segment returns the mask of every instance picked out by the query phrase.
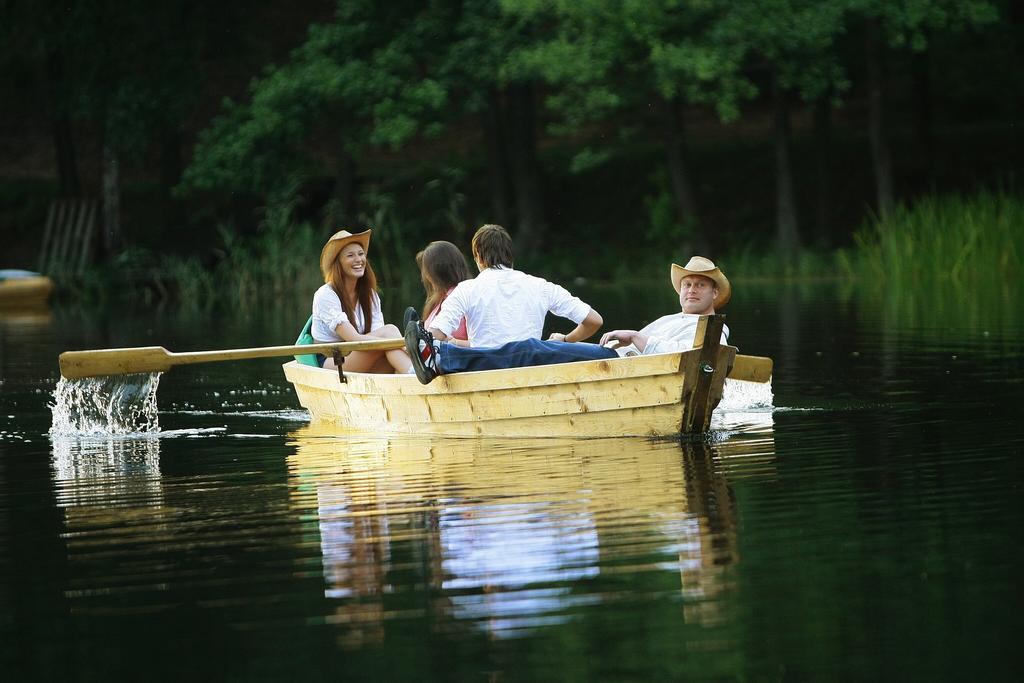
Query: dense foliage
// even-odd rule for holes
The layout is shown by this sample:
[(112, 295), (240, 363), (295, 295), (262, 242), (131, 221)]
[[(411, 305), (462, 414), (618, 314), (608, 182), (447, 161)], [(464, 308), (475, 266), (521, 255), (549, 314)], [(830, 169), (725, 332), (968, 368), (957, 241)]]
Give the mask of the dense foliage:
[[(647, 254), (770, 252), (791, 272), (807, 261), (801, 249), (846, 246), (866, 216), (888, 217), (901, 199), (1003, 182), (1012, 195), (1012, 170), (1021, 160), (1011, 132), (1024, 83), (1013, 65), (1024, 36), (1017, 4), (990, 0), (401, 0), (387, 3), (359, 0), (294, 7), (273, 2), (204, 4), (185, 0), (148, 7), (100, 2), (40, 3), (12, 0), (0, 32), (0, 67), (25, 102), (10, 115), (15, 123), (38, 103), (49, 123), (56, 184), (36, 186), (37, 195), (102, 195), (106, 257), (115, 258), (126, 248), (169, 249), (207, 269), (282, 220), (315, 244), (338, 225), (379, 227), (395, 259), (405, 258), (430, 238), (462, 243), (481, 222), (502, 222), (513, 230), (522, 259), (552, 271), (571, 271), (582, 258), (614, 269), (617, 259), (605, 243), (632, 235), (621, 248)], [(31, 243), (27, 222), (41, 223), (44, 202), (34, 211), (0, 209), (0, 227)]]

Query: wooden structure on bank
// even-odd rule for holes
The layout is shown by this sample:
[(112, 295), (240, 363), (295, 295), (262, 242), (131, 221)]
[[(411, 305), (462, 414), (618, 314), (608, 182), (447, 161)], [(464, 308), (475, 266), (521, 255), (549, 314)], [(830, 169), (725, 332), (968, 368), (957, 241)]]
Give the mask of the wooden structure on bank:
[(348, 429), (382, 433), (438, 434), (452, 436), (672, 436), (703, 433), (709, 428), (712, 412), (721, 399), (726, 377), (748, 381), (769, 382), (772, 368), (771, 359), (738, 355), (735, 347), (719, 345), (724, 316), (703, 316), (697, 330), (695, 348), (684, 352), (531, 367), (441, 375), (425, 386), (412, 375), (346, 373), (290, 362), (283, 365), (286, 378), (293, 384), (301, 405), (309, 410), (315, 420), (336, 422)]
[(80, 275), (93, 256), (98, 204), (94, 199), (71, 199), (55, 200), (50, 206), (43, 232), (38, 268), (41, 273), (74, 276)]

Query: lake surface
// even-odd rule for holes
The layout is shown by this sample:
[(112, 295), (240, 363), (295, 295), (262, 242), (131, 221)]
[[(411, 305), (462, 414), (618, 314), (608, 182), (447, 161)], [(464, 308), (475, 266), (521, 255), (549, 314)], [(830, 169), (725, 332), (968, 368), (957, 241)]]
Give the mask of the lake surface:
[[(951, 308), (947, 292), (923, 292), (893, 300), (829, 284), (737, 283), (737, 295), (725, 312), (740, 352), (775, 358), (774, 407), (720, 415), (706, 443), (636, 439), (462, 440), (342, 436), (308, 420), (274, 360), (177, 368), (159, 379), (160, 433), (125, 437), (49, 437), (58, 352), (68, 349), (159, 344), (176, 351), (290, 343), (305, 318), (305, 302), (264, 308), (252, 318), (155, 310), (57, 308), (48, 313), (0, 314), (0, 665), (4, 681), (181, 680), (651, 681), (672, 680), (1014, 680), (1024, 675), (1018, 643), (1022, 610), (1024, 332), (1013, 292)], [(672, 309), (674, 294), (661, 282), (646, 288), (586, 291), (610, 327), (634, 327)], [(402, 305), (386, 301), (395, 320)]]

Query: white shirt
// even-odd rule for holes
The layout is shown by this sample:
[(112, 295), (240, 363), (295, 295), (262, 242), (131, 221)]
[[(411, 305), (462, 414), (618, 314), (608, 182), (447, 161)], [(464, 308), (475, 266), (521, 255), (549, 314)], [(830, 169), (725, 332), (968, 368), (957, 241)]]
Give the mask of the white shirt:
[[(314, 293), (312, 308), (313, 321), (311, 331), (314, 340), (321, 342), (343, 341), (336, 332), (336, 327), (343, 322), (350, 323), (339, 298), (330, 284), (324, 284)], [(381, 310), (381, 300), (375, 291), (371, 297), (371, 317), (370, 332), (385, 326)], [(355, 328), (358, 333), (363, 334), (364, 316), (361, 305), (357, 303), (354, 313), (356, 323)]]
[(459, 283), (444, 301), (432, 326), (450, 337), (464, 315), (467, 322), (468, 339), (471, 347), (490, 347), (499, 346), (509, 342), (541, 337), (546, 314), (550, 312), (579, 324), (588, 316), (591, 307), (562, 287), (542, 279), (510, 268), (494, 267), (483, 270), (476, 278)]
[[(639, 332), (648, 336), (648, 342), (642, 353), (632, 344), (620, 347), (616, 349), (620, 356), (635, 355), (641, 354), (645, 355), (680, 352), (692, 349), (700, 315), (694, 314), (678, 313), (661, 317), (646, 326)], [(728, 327), (723, 325), (721, 344), (726, 344), (729, 332)]]

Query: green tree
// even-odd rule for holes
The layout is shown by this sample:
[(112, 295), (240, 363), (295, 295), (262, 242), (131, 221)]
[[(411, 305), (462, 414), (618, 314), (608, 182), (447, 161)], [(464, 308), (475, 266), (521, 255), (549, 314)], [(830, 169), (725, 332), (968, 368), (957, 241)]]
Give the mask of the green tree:
[[(830, 99), (845, 90), (848, 85), (835, 48), (836, 37), (842, 32), (846, 0), (737, 0), (730, 2), (723, 1), (723, 11), (714, 31), (717, 40), (727, 44), (744, 45), (750, 70), (769, 82), (773, 116), (776, 199), (776, 248), (783, 262), (792, 266), (802, 245), (792, 164), (790, 108), (793, 95), (798, 94), (803, 100), (827, 107)], [(819, 164), (819, 206), (827, 204), (828, 180), (827, 161)], [(819, 144), (827, 145), (827, 136), (819, 137)]]
[(436, 114), (447, 99), (441, 83), (431, 75), (437, 61), (437, 35), (445, 35), (452, 19), (444, 2), (408, 2), (378, 3), (368, 0), (340, 1), (333, 22), (311, 25), (306, 40), (283, 65), (266, 67), (263, 75), (250, 83), (248, 101), (241, 103), (225, 100), (222, 112), (200, 136), (193, 158), (184, 175), (184, 190), (224, 190), (248, 192), (272, 198), (300, 186), (303, 180), (326, 173), (334, 179), (334, 202), (326, 220), (335, 225), (357, 218), (356, 185), (359, 161), (373, 148), (397, 149), (418, 134), (437, 132)]
[[(885, 65), (886, 51), (891, 50), (909, 51), (921, 55), (927, 49), (931, 35), (940, 32), (954, 32), (985, 25), (997, 19), (996, 8), (987, 0), (902, 0), (898, 2), (887, 2), (883, 0), (847, 0), (851, 16), (863, 23), (869, 111), (869, 133), (872, 163), (874, 172), (878, 215), (883, 218), (891, 214), (894, 204), (894, 195), (891, 154), (886, 125)], [(930, 127), (930, 115), (917, 117)], [(930, 139), (930, 130), (924, 133)]]
[[(75, 141), (76, 126), (95, 132), (100, 140), (102, 177), (99, 189), (103, 195), (105, 247), (112, 251), (120, 240), (120, 163), (123, 158), (138, 160), (157, 143), (162, 147), (164, 188), (176, 184), (181, 127), (194, 106), (203, 80), (198, 61), (211, 13), (203, 3), (186, 0), (149, 6), (118, 3), (107, 0), (75, 0), (58, 4), (15, 0), (5, 5), (8, 21), (0, 22), (0, 62), (5, 70), (22, 70), (39, 75), (52, 130), (61, 194), (74, 196), (82, 192)], [(229, 12), (236, 3), (221, 3), (219, 12)]]
[(473, 119), (478, 120), (484, 143), (492, 222), (508, 224), (514, 235), (517, 250), (522, 256), (536, 253), (544, 241), (548, 226), (544, 203), (544, 172), (539, 160), (537, 135), (538, 117), (536, 102), (539, 82), (535, 74), (514, 68), (515, 53), (539, 39), (540, 31), (538, 17), (509, 12), (497, 0), (452, 0), (457, 18), (438, 73), (451, 95), (446, 122), (457, 127)]
[[(628, 139), (636, 129), (634, 122), (641, 120), (648, 138), (664, 147), (670, 190), (676, 209), (676, 237), (686, 235), (702, 248), (707, 241), (697, 229), (699, 211), (688, 157), (683, 124), (686, 107), (711, 105), (723, 120), (734, 120), (739, 113), (739, 103), (754, 91), (740, 71), (744, 46), (715, 40), (707, 31), (723, 11), (713, 3), (686, 3), (675, 0), (659, 0), (609, 3), (603, 0), (502, 0), (506, 10), (526, 17), (554, 17), (554, 27), (544, 39), (517, 50), (511, 62), (517, 73), (536, 74), (553, 88), (545, 103), (557, 118), (553, 132), (576, 136), (586, 129), (614, 125), (621, 139)], [(607, 160), (610, 155), (605, 142), (588, 142), (575, 157), (574, 168), (579, 169)], [(656, 113), (653, 120), (635, 114), (653, 108)]]

